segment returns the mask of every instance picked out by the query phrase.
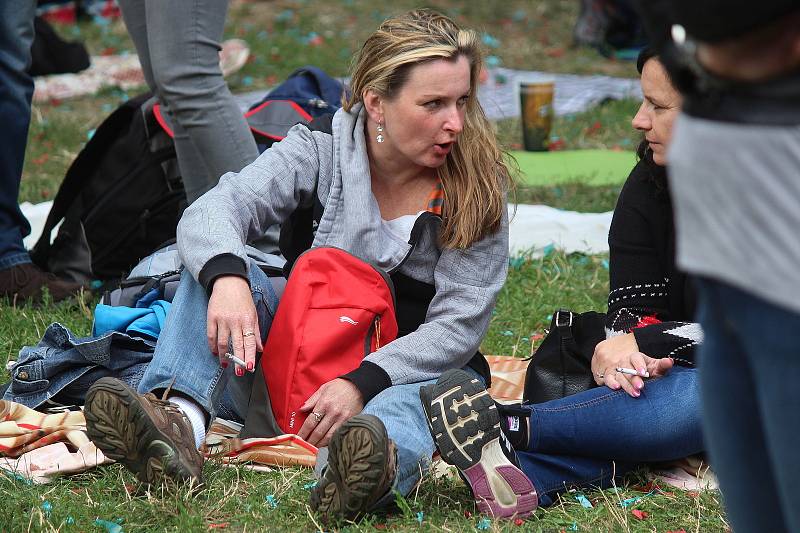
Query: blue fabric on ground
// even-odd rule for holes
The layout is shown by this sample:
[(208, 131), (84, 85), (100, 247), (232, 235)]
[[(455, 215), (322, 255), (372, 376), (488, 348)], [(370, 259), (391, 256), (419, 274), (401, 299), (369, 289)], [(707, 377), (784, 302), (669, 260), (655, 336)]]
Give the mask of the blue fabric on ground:
[(93, 336), (99, 336), (112, 331), (122, 332), (135, 336), (145, 336), (153, 339), (157, 339), (161, 331), (171, 304), (163, 300), (157, 300), (145, 308), (135, 308), (98, 304), (95, 309), (95, 316), (93, 332)]

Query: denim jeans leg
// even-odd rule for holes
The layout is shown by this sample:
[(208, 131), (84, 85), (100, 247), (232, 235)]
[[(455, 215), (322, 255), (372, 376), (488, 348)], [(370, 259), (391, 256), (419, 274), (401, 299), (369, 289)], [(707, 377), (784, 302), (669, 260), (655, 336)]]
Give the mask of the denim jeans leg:
[(435, 383), (435, 379), (423, 382), (391, 386), (374, 397), (365, 407), (362, 412), (376, 416), (384, 423), (388, 434), (397, 447), (397, 471), (393, 487), (403, 496), (407, 495), (419, 481), (431, 464), (435, 446), (429, 431), (419, 395), (419, 389), (423, 386)]
[(613, 485), (612, 481), (619, 480), (626, 474), (632, 471), (637, 467), (637, 463), (570, 455), (517, 451), (517, 457), (522, 470), (531, 481), (536, 489), (540, 507), (546, 507), (552, 505), (556, 500), (556, 496), (572, 487), (597, 488), (607, 488)]
[[(210, 416), (210, 420), (215, 417), (223, 394), (233, 375), (234, 365), (223, 368), (208, 346), (206, 335), (208, 297), (203, 287), (185, 270), (154, 352), (153, 358), (139, 385), (139, 393), (164, 390), (171, 384), (173, 390), (182, 393), (195, 400)], [(266, 338), (278, 301), (267, 276), (251, 261), (249, 269), (249, 279), (259, 322), (259, 329), (262, 340)], [(252, 383), (252, 375), (242, 379), (233, 376), (233, 380), (243, 380), (248, 384)], [(239, 386), (245, 384), (235, 383), (230, 386)], [(238, 413), (242, 419), (244, 413)]]
[(557, 494), (573, 486), (604, 488), (642, 463), (670, 460), (701, 452), (704, 448), (701, 428), (700, 399), (697, 370), (675, 366), (665, 377), (647, 381), (640, 398), (633, 398), (623, 391), (613, 391), (605, 387), (599, 387), (564, 398), (530, 406), (531, 443), (527, 451), (517, 451), (523, 470), (536, 486), (542, 506), (551, 505)]
[[(235, 99), (226, 84), (219, 66), (219, 53), (228, 7), (228, 0), (146, 0), (147, 33), (150, 49), (150, 61), (160, 101), (167, 106), (174, 119), (176, 148), (189, 202), (194, 200), (216, 184), (223, 173), (239, 171), (258, 157), (258, 150), (250, 130)], [(194, 175), (202, 168), (206, 168), (202, 175)]]
[(800, 328), (800, 316), (724, 284), (707, 280), (698, 280), (699, 302), (699, 319), (704, 331), (704, 341), (699, 353), (702, 399), (705, 407), (704, 420), (711, 462), (718, 477), (729, 519), (735, 531), (800, 531), (800, 499), (794, 486), (800, 473), (800, 458), (796, 452), (800, 438), (800, 396), (797, 392), (800, 370), (796, 333)]
[(30, 227), (19, 208), (18, 197), (30, 119), (33, 82), (27, 71), (31, 58), (30, 50), (34, 35), (33, 24), (36, 4), (35, 0), (5, 0), (0, 3), (0, 122), (3, 126), (0, 136), (0, 270), (31, 262), (22, 240), (30, 233)]
[(614, 391), (606, 387), (598, 387), (567, 397), (530, 406), (530, 448), (526, 451), (583, 456), (607, 460), (616, 459), (639, 462), (654, 462), (672, 460), (703, 451), (700, 396), (697, 369), (676, 366), (663, 377), (646, 381), (639, 398), (634, 398), (621, 390)]

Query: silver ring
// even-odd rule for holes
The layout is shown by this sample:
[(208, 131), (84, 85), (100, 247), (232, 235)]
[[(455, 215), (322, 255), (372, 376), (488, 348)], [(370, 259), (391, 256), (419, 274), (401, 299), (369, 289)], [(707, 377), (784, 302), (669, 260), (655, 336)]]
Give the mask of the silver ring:
[(242, 337), (247, 337), (254, 336), (255, 334), (255, 333), (251, 331), (249, 332), (243, 333)]
[(310, 413), (314, 416), (318, 424), (322, 420), (324, 416), (324, 414), (319, 413), (315, 412)]
[(596, 373), (596, 377), (602, 379), (604, 378), (604, 374), (602, 374), (598, 373), (597, 375)]

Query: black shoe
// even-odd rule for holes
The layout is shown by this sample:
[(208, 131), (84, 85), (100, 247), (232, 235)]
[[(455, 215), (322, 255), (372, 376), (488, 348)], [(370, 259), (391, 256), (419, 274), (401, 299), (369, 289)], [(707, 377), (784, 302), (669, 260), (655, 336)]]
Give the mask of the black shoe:
[(326, 523), (341, 520), (354, 520), (374, 510), (375, 504), (390, 491), (396, 472), (396, 449), (394, 444), (389, 438), (384, 425), (376, 416), (363, 414), (352, 417), (335, 431), (330, 441), (328, 463), (320, 480), (311, 493), (310, 502), (312, 508), (320, 514)]
[(420, 396), (434, 441), (444, 461), (458, 469), (471, 488), (481, 512), (500, 518), (523, 517), (534, 512), (538, 506), (538, 496), (532, 483), (519, 468), (514, 451), (501, 429), (500, 416), (494, 401), (479, 380), (466, 371), (458, 369), (445, 372), (434, 385), (425, 386), (420, 389)]

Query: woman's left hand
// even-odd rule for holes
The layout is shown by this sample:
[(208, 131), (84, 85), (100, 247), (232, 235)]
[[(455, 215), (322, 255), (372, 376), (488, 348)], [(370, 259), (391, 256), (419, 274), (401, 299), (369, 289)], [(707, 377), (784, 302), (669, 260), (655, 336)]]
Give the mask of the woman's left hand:
[(321, 447), (327, 446), (333, 433), (340, 425), (353, 416), (361, 412), (364, 406), (362, 395), (356, 386), (351, 382), (341, 378), (337, 378), (322, 385), (301, 407), (300, 411), (309, 414), (298, 433), (299, 436), (314, 446)]

